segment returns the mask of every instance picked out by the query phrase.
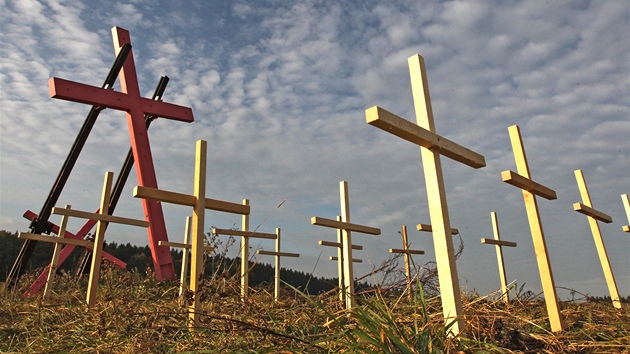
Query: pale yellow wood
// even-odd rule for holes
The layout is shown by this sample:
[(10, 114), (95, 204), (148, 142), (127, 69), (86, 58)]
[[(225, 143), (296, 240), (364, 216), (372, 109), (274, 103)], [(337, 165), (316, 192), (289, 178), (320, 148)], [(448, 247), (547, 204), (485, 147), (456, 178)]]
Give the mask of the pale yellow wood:
[(505, 241), (501, 240), (497, 216), (496, 212), (491, 212), (491, 217), (492, 225), (493, 229), (494, 239), (481, 238), (481, 244), (491, 244), (495, 245), (498, 265), (499, 275), (501, 284), (502, 294), (502, 299), (506, 304), (509, 303), (509, 290), (507, 284), (507, 280), (502, 250), (502, 246), (513, 247), (517, 247), (517, 243), (513, 242)]
[(440, 154), (467, 165), (474, 168), (486, 167), (485, 158), (481, 155), (449, 140), (429, 130), (419, 126), (380, 107), (374, 106), (365, 111), (367, 123), (415, 144), (430, 149), (438, 151)]
[(192, 220), (191, 247), (190, 290), (192, 294), (193, 300), (189, 307), (189, 316), (188, 327), (191, 330), (201, 325), (200, 316), (202, 309), (200, 297), (201, 287), (204, 268), (203, 260), (204, 254), (203, 250), (205, 237), (205, 207), (207, 159), (207, 142), (203, 140), (199, 140), (196, 144), (196, 157), (193, 196), (194, 200)]
[[(628, 220), (629, 224), (630, 222), (630, 199), (627, 194), (622, 194), (621, 197)], [(621, 227), (624, 232), (630, 232), (630, 225), (625, 225)]]
[(574, 210), (578, 212), (587, 216), (592, 217), (600, 221), (607, 223), (612, 223), (612, 217), (595, 209), (592, 208), (581, 203), (574, 203), (573, 206)]
[[(189, 287), (188, 279), (188, 275), (190, 267), (190, 253), (188, 248), (182, 248), (182, 263), (180, 273), (180, 283), (179, 296), (181, 297), (184, 293)], [(186, 220), (184, 238), (184, 245), (189, 246), (191, 241), (192, 223), (192, 217), (187, 215)], [(160, 243), (164, 241), (159, 241)]]
[[(346, 292), (345, 283), (345, 267), (343, 261), (344, 257), (343, 244), (343, 232), (340, 228), (336, 230), (337, 242), (340, 245), (337, 249), (337, 259), (338, 277), (339, 299), (341, 303), (345, 304), (347, 296)], [(337, 221), (341, 222), (342, 220), (341, 214), (336, 217)]]
[(413, 250), (397, 249), (391, 248), (393, 249), (389, 249), (390, 254), (391, 253), (410, 254), (422, 255), (425, 254), (425, 251), (419, 250)]
[[(326, 246), (342, 248), (342, 243), (340, 242), (333, 242), (329, 241), (319, 240), (319, 245)], [(357, 250), (363, 250), (363, 246), (354, 244), (352, 245), (352, 249)]]
[[(586, 215), (588, 220), (605, 278), (611, 299), (614, 307), (620, 309), (622, 308), (616, 281), (613, 273), (599, 226), (598, 221), (611, 220), (605, 222), (612, 222), (612, 218), (594, 209), (587, 185), (582, 171), (578, 169), (574, 171), (575, 176), (582, 199), (582, 203), (578, 203), (574, 204), (574, 209)], [(575, 209), (576, 208), (576, 204), (581, 208)]]
[[(342, 241), (342, 249), (343, 257), (342, 261), (344, 266), (344, 285), (346, 297), (346, 309), (350, 310), (354, 308), (355, 301), (354, 296), (355, 293), (354, 288), (354, 276), (353, 265), (354, 259), (352, 253), (352, 248), (351, 231), (347, 229), (341, 229)], [(348, 185), (347, 181), (340, 181), (339, 188), (340, 186), (341, 222), (350, 224), (350, 205), (349, 200)], [(378, 234), (380, 234), (380, 230), (378, 230)]]
[(274, 301), (279, 303), (280, 293), (280, 276), (281, 266), (280, 257), (298, 257), (301, 255), (297, 253), (282, 252), (280, 251), (281, 247), (280, 243), (281, 235), (281, 229), (277, 227), (276, 232), (276, 240), (275, 251), (257, 250), (257, 254), (262, 255), (268, 255), (275, 256), (275, 272), (274, 281), (275, 279), (274, 288)]
[(219, 228), (213, 228), (212, 231), (213, 234), (226, 235), (245, 237), (253, 238), (270, 239), (277, 239), (277, 235), (272, 233), (268, 233), (254, 232), (242, 230), (223, 229)]
[[(355, 263), (361, 263), (364, 261), (361, 259), (353, 258), (352, 262)], [(330, 256), (329, 259), (333, 261), (338, 261), (339, 259), (339, 257), (335, 256)]]
[(261, 250), (257, 250), (257, 254), (264, 255), (274, 256), (287, 257), (298, 257), (301, 255), (298, 253), (281, 252), (269, 251)]
[(514, 186), (530, 192), (533, 194), (537, 195), (549, 200), (554, 200), (558, 198), (556, 192), (546, 187), (528, 179), (512, 171), (507, 170), (502, 172), (501, 175), (503, 181)]
[(23, 239), (29, 239), (33, 240), (46, 242), (53, 243), (67, 244), (72, 245), (85, 247), (92, 246), (93, 242), (85, 240), (73, 239), (65, 238), (61, 239), (57, 237), (51, 236), (47, 236), (39, 234), (25, 233), (21, 232), (18, 234), (18, 238)]
[[(430, 226), (432, 225), (424, 224), (417, 224), (416, 227), (417, 227), (417, 231), (430, 232), (434, 231), (432, 230), (434, 229)], [(459, 230), (456, 228), (451, 228), (451, 234), (453, 235), (457, 235), (459, 234)]]
[[(440, 156), (440, 152), (433, 149), (422, 148), (421, 153), (431, 222), (436, 258), (444, 319), (447, 325), (452, 324), (449, 330), (449, 335), (457, 336), (466, 325), (463, 311), (453, 242), (445, 188)], [(414, 55), (408, 59), (417, 125), (434, 133), (436, 132), (424, 59), (419, 55)]]
[(143, 220), (133, 219), (115, 216), (99, 213), (94, 213), (70, 209), (53, 207), (52, 214), (75, 217), (85, 219), (98, 220), (110, 223), (124, 224), (133, 226), (142, 227), (148, 227), (150, 222)]
[[(50, 265), (47, 279), (43, 295), (44, 299), (50, 296), (52, 290), (52, 286), (54, 282), (54, 278), (58, 267), (58, 263), (59, 257), (62, 247), (62, 243), (55, 243), (52, 257)], [(69, 216), (62, 216), (57, 237), (62, 240), (65, 236), (65, 233)], [(66, 205), (65, 208), (67, 209), (71, 209), (71, 205)]]
[(517, 243), (515, 242), (505, 241), (493, 239), (483, 238), (481, 238), (481, 243), (484, 244), (488, 244), (500, 246), (513, 247), (517, 247)]
[(355, 224), (350, 223), (342, 221), (338, 221), (314, 216), (311, 219), (311, 224), (321, 226), (345, 230), (374, 235), (380, 235), (381, 231), (379, 228), (377, 228)]
[[(550, 262), (547, 250), (546, 243), (537, 205), (536, 195), (528, 190), (521, 188), (523, 196), (531, 232), (537, 262), (551, 329), (552, 332), (559, 332), (563, 330), (563, 326), (559, 308), (557, 295)], [(523, 145), (519, 127), (515, 125), (508, 128), (511, 143), (513, 150), (518, 173), (522, 177), (531, 178)]]
[[(244, 301), (247, 299), (249, 291), (248, 281), (249, 269), (249, 237), (241, 234), (241, 300)], [(242, 231), (249, 234), (249, 214), (242, 216)], [(243, 199), (243, 205), (249, 206), (249, 200)], [(278, 236), (273, 235), (274, 240)]]
[[(159, 241), (158, 244), (160, 246), (166, 246), (176, 248), (181, 248), (187, 250), (193, 249), (191, 244), (174, 242), (166, 241)], [(203, 245), (203, 249), (206, 253), (215, 251), (214, 250), (214, 248), (209, 246)]]
[[(186, 206), (194, 207), (196, 202), (194, 195), (187, 195), (179, 193), (167, 191), (146, 187), (137, 186), (134, 189), (134, 197), (153, 200)], [(250, 210), (249, 206), (207, 198), (204, 201), (205, 209), (242, 215), (249, 214)]]
[[(102, 251), (104, 240), (105, 231), (107, 227), (108, 221), (100, 220), (97, 223), (94, 239), (94, 243), (88, 284), (87, 297), (87, 305), (89, 309), (95, 304), (96, 300), (99, 278), (100, 280), (100, 268), (102, 260)], [(112, 182), (113, 176), (113, 172), (106, 172), (102, 192), (101, 202), (99, 210), (104, 215), (108, 213)]]

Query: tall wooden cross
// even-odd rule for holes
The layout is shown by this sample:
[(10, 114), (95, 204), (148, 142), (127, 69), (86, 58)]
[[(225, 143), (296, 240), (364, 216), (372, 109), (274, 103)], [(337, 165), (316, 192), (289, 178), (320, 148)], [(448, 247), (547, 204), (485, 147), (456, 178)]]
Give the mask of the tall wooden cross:
[[(628, 196), (628, 194), (622, 194), (621, 196), (622, 202), (629, 222), (630, 224), (630, 200)], [(624, 232), (630, 232), (630, 225), (625, 225), (621, 227)]]
[(206, 209), (236, 214), (245, 215), (250, 213), (249, 205), (245, 205), (206, 198), (206, 169), (207, 141), (199, 140), (196, 144), (196, 158), (193, 196), (189, 195), (140, 186), (134, 187), (134, 197), (156, 201), (176, 204), (193, 207), (192, 224), (192, 229), (190, 283), (190, 290), (193, 295), (193, 301), (189, 308), (189, 321), (188, 325), (191, 330), (200, 325), (201, 304), (200, 300), (201, 282), (203, 274), (203, 253), (205, 236), (204, 231), (204, 218)]
[(396, 254), (403, 254), (404, 256), (405, 267), (406, 283), (406, 291), (408, 295), (409, 300), (411, 301), (413, 296), (412, 293), (411, 261), (411, 255), (414, 254), (421, 255), (425, 253), (423, 250), (415, 250), (409, 249), (409, 245), (407, 235), (407, 229), (404, 224), (402, 227), (401, 233), (403, 241), (403, 249), (390, 249), (389, 252)]
[[(248, 298), (249, 292), (249, 274), (250, 270), (249, 265), (249, 242), (250, 238), (272, 239), (277, 240), (278, 234), (249, 231), (249, 214), (244, 214), (242, 218), (242, 230), (237, 230), (213, 228), (211, 233), (216, 234), (235, 236), (240, 236), (241, 238), (241, 300), (244, 301)], [(243, 200), (243, 205), (249, 206), (249, 200)]]
[(508, 128), (510, 138), (518, 173), (508, 170), (501, 173), (502, 180), (507, 183), (522, 189), (523, 196), (531, 232), (536, 257), (551, 328), (552, 332), (557, 332), (562, 331), (563, 327), (561, 319), (556, 290), (539, 213), (536, 196), (539, 196), (549, 200), (557, 199), (556, 192), (533, 181), (531, 177), (519, 128), (516, 124)]
[[(135, 67), (133, 52), (130, 52), (126, 59), (120, 72), (121, 92), (110, 90), (69, 81), (53, 77), (49, 81), (50, 97), (125, 111), (126, 113), (137, 177), (139, 186), (157, 189), (158, 188), (144, 116), (145, 114), (191, 123), (194, 119), (192, 110), (189, 108), (141, 97)], [(159, 241), (168, 241), (161, 204), (143, 199), (143, 206), (146, 220), (151, 222), (148, 230), (149, 244), (158, 280), (176, 278), (169, 248), (158, 246)], [(127, 43), (131, 43), (129, 31), (118, 27), (113, 27), (112, 32), (116, 54)]]
[(612, 217), (593, 208), (592, 202), (586, 182), (582, 170), (574, 170), (574, 172), (583, 203), (573, 203), (574, 210), (587, 216), (588, 220), (600, 261), (604, 274), (613, 305), (616, 308), (621, 309), (621, 303), (617, 286), (607, 253), (599, 226), (598, 221), (608, 223), (612, 223)]
[(453, 243), (442, 169), (440, 155), (445, 156), (474, 168), (480, 168), (486, 166), (484, 157), (437, 134), (434, 121), (424, 59), (419, 55), (414, 55), (408, 59), (417, 125), (379, 107), (375, 106), (366, 110), (366, 119), (367, 123), (422, 147), (421, 152), (426, 185), (433, 236), (444, 317), (447, 324), (453, 323), (449, 331), (451, 335), (457, 335), (465, 326), (456, 266)]
[[(346, 297), (345, 292), (344, 283), (345, 285), (344, 277), (343, 248), (343, 242), (342, 244), (343, 237), (341, 229), (337, 229), (337, 242), (323, 241), (325, 240), (319, 240), (318, 244), (322, 246), (334, 247), (337, 248), (337, 256), (331, 256), (329, 259), (333, 261), (337, 261), (338, 271), (338, 278), (339, 298), (341, 302), (345, 302)], [(354, 250), (362, 250), (364, 246), (353, 244), (350, 247)], [(360, 263), (363, 261), (359, 259), (353, 259), (352, 261), (355, 263)], [(336, 220), (341, 222), (341, 216), (337, 216)]]
[(343, 259), (342, 257), (343, 268), (344, 284), (342, 292), (346, 295), (346, 309), (351, 310), (354, 306), (354, 284), (352, 246), (351, 231), (374, 235), (380, 235), (381, 229), (350, 223), (350, 211), (348, 191), (348, 181), (340, 181), (340, 188), (341, 221), (329, 219), (314, 216), (311, 219), (311, 224), (337, 229), (342, 231), (342, 249)]
[(499, 273), (501, 284), (502, 294), (502, 298), (505, 303), (509, 303), (509, 290), (507, 284), (507, 280), (505, 272), (505, 267), (503, 258), (502, 247), (517, 247), (517, 243), (513, 242), (505, 241), (501, 240), (496, 212), (491, 212), (491, 217), (493, 229), (494, 239), (482, 238), (481, 241), (482, 244), (489, 244), (496, 245), (496, 251), (498, 263)]
[[(59, 244), (77, 245), (87, 247), (92, 247), (93, 251), (86, 299), (87, 307), (90, 308), (95, 304), (99, 279), (105, 231), (109, 223), (116, 223), (142, 227), (149, 227), (149, 222), (142, 220), (138, 220), (119, 217), (108, 215), (108, 204), (110, 199), (112, 182), (113, 172), (106, 172), (104, 181), (100, 207), (100, 213), (93, 213), (75, 210), (71, 209), (68, 205), (66, 208), (53, 208), (52, 213), (65, 217), (61, 224), (61, 228), (58, 237), (45, 236), (37, 234), (24, 233), (20, 233), (18, 237), (22, 238)], [(76, 217), (86, 219), (98, 220), (95, 235), (94, 242), (83, 240), (64, 238), (65, 228), (67, 221), (67, 217)], [(54, 257), (58, 257), (59, 251), (55, 246), (56, 252), (53, 256), (51, 263), (51, 272), (56, 261)], [(49, 288), (52, 284), (47, 285)]]
[(280, 242), (281, 236), (281, 229), (276, 227), (276, 235), (277, 235), (275, 247), (275, 251), (257, 250), (257, 254), (262, 255), (270, 255), (275, 257), (275, 265), (274, 288), (274, 301), (277, 303), (280, 299), (280, 280), (281, 265), (280, 258), (283, 257), (298, 257), (301, 255), (298, 253), (281, 252)]

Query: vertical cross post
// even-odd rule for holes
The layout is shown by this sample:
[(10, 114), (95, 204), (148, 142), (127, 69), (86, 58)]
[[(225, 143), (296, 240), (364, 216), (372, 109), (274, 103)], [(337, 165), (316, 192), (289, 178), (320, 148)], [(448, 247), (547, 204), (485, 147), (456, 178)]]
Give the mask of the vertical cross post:
[(523, 196), (526, 209), (542, 285), (551, 328), (552, 332), (558, 332), (563, 330), (557, 295), (550, 262), (547, 250), (546, 243), (540, 218), (536, 197), (537, 195), (549, 200), (557, 199), (556, 192), (531, 180), (531, 177), (519, 128), (516, 124), (508, 128), (510, 138), (518, 173), (509, 170), (501, 172), (502, 180), (505, 182), (521, 189)]
[(586, 182), (582, 170), (574, 170), (574, 172), (583, 203), (573, 203), (574, 210), (587, 216), (597, 251), (607, 284), (613, 305), (616, 308), (621, 309), (621, 303), (617, 286), (607, 253), (601, 232), (599, 227), (598, 220), (607, 223), (612, 223), (612, 217), (593, 208), (592, 202)]
[(465, 325), (459, 284), (455, 260), (454, 250), (440, 155), (443, 155), (474, 168), (485, 167), (484, 157), (443, 137), (439, 136), (436, 132), (424, 59), (419, 55), (414, 55), (408, 59), (417, 125), (379, 107), (375, 106), (366, 110), (366, 119), (367, 123), (422, 147), (421, 153), (432, 228), (444, 318), (447, 325), (451, 324), (448, 335), (458, 335)]
[[(104, 180), (100, 208), (100, 213), (91, 213), (75, 210), (68, 208), (53, 208), (51, 213), (69, 217), (75, 217), (93, 220), (97, 220), (97, 227), (94, 242), (60, 237), (43, 236), (38, 234), (24, 233), (20, 233), (18, 237), (21, 238), (47, 242), (60, 243), (70, 245), (77, 245), (85, 247), (92, 247), (93, 252), (87, 291), (86, 298), (87, 307), (90, 308), (95, 304), (100, 273), (100, 268), (102, 257), (105, 231), (109, 223), (116, 223), (142, 227), (149, 227), (149, 222), (142, 220), (138, 220), (112, 216), (108, 214), (107, 204), (109, 203), (111, 191), (113, 172), (106, 172)], [(60, 233), (65, 233), (65, 225), (63, 221)]]
[(342, 292), (345, 294), (346, 309), (351, 310), (354, 306), (354, 280), (353, 269), (352, 244), (351, 233), (352, 231), (374, 235), (380, 235), (381, 230), (376, 228), (360, 225), (350, 223), (349, 197), (348, 194), (348, 183), (345, 181), (340, 181), (340, 187), (341, 221), (322, 218), (313, 216), (310, 224), (339, 229), (342, 233), (342, 242), (341, 240), (343, 260), (341, 260), (343, 264), (343, 271), (344, 283)]
[(406, 285), (406, 291), (408, 295), (409, 301), (411, 301), (413, 297), (412, 292), (411, 262), (411, 254), (416, 254), (421, 255), (425, 253), (423, 250), (413, 250), (409, 249), (407, 234), (407, 229), (404, 224), (402, 227), (401, 233), (403, 241), (403, 249), (390, 249), (389, 252), (395, 254), (403, 254), (404, 258), (405, 265)]
[[(62, 247), (62, 243), (55, 243), (53, 254), (51, 261), (44, 291), (43, 296), (44, 299), (48, 297), (52, 290), (52, 286), (56, 272), (58, 267), (59, 257)], [(58, 236), (60, 238), (64, 238), (65, 236), (68, 219), (68, 217), (64, 215), (61, 220), (60, 225)], [(71, 209), (71, 205), (66, 205), (65, 208), (67, 209)]]
[[(244, 301), (248, 298), (249, 292), (249, 274), (250, 270), (249, 265), (249, 239), (253, 238), (272, 239), (277, 240), (278, 235), (273, 233), (265, 233), (249, 231), (249, 220), (244, 214), (242, 221), (243, 230), (237, 230), (213, 228), (211, 233), (215, 234), (237, 236), (242, 237), (241, 248), (241, 300)], [(245, 199), (243, 201), (243, 206), (249, 207), (249, 200)]]
[(205, 197), (206, 183), (206, 161), (207, 141), (199, 140), (196, 145), (196, 157), (194, 185), (194, 195), (189, 195), (140, 186), (134, 187), (134, 197), (146, 199), (158, 202), (165, 202), (193, 207), (192, 224), (191, 261), (190, 278), (190, 290), (193, 295), (193, 301), (189, 308), (189, 319), (188, 326), (190, 330), (201, 325), (200, 317), (201, 311), (200, 293), (203, 274), (203, 253), (205, 236), (204, 231), (204, 225), (205, 209), (243, 215), (250, 212), (249, 206), (234, 203), (211, 199)]
[(505, 272), (505, 267), (503, 257), (502, 248), (503, 246), (510, 247), (515, 247), (518, 245), (514, 242), (504, 241), (501, 240), (496, 212), (491, 212), (491, 217), (493, 229), (494, 239), (481, 238), (481, 244), (492, 244), (496, 246), (496, 251), (499, 271), (499, 275), (501, 283), (502, 294), (502, 298), (505, 303), (509, 303), (509, 290), (507, 286), (507, 280)]
[[(629, 222), (630, 224), (630, 200), (628, 196), (628, 194), (622, 194), (621, 196), (622, 202)], [(621, 227), (624, 232), (630, 232), (630, 225), (625, 225)]]
[(280, 240), (281, 238), (281, 229), (276, 227), (276, 233), (277, 237), (276, 240), (275, 251), (257, 250), (257, 254), (264, 255), (268, 255), (275, 256), (275, 265), (274, 288), (274, 301), (277, 303), (280, 299), (280, 280), (281, 266), (280, 257), (299, 257), (301, 254), (295, 253), (281, 252)]

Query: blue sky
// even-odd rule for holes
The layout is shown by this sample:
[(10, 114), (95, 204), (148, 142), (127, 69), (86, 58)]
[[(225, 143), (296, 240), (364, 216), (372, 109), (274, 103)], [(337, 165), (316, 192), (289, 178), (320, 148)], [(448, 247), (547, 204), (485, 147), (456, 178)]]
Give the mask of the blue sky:
[[(47, 80), (54, 76), (100, 87), (114, 59), (110, 28), (117, 25), (130, 31), (142, 95), (149, 97), (162, 74), (170, 77), (164, 100), (193, 108), (196, 122), (188, 124), (160, 119), (151, 126), (150, 138), (159, 187), (183, 193), (192, 193), (195, 140), (208, 140), (208, 197), (238, 202), (247, 197), (252, 205), (251, 225), (266, 233), (281, 227), (285, 251), (303, 253), (299, 260), (286, 259), (283, 265), (324, 276), (335, 276), (336, 265), (327, 260), (334, 250), (316, 245), (318, 240), (335, 240), (334, 230), (309, 225), (311, 216), (333, 218), (339, 214), (339, 180), (349, 181), (351, 222), (382, 228), (382, 236), (354, 234), (354, 241), (366, 247), (355, 255), (365, 261), (355, 269), (359, 276), (389, 257), (388, 248), (401, 247), (400, 226), (408, 225), (412, 247), (428, 251), (415, 259), (419, 264), (434, 260), (432, 237), (413, 231), (416, 223), (430, 223), (419, 148), (366, 124), (364, 109), (377, 105), (415, 122), (406, 58), (417, 53), (425, 57), (437, 133), (485, 156), (488, 167), (477, 170), (443, 158), (446, 189), (452, 225), (461, 231), (466, 249), (457, 264), (462, 287), (485, 294), (499, 288), (494, 248), (479, 243), (481, 237), (492, 237), (490, 212), (497, 211), (503, 239), (518, 242), (518, 248), (504, 250), (507, 277), (537, 293), (541, 288), (521, 192), (501, 181), (500, 171), (516, 168), (506, 128), (519, 124), (534, 180), (558, 192), (557, 201), (538, 200), (556, 285), (590, 294), (607, 295), (605, 283), (586, 217), (573, 211), (572, 204), (581, 201), (573, 170), (583, 169), (595, 207), (613, 217), (613, 224), (600, 224), (621, 295), (630, 295), (630, 240), (620, 227), (629, 223), (619, 196), (630, 191), (630, 8), (626, 1), (433, 2), (425, 1), (267, 1), (196, 2), (148, 1), (0, 1), (0, 229), (26, 231), (29, 223), (20, 216), (28, 209), (38, 212), (90, 107), (49, 98)], [(118, 172), (130, 141), (123, 113), (108, 110), (102, 113), (58, 203), (82, 210), (97, 209), (104, 171)], [(141, 203), (131, 196), (137, 177), (132, 173), (116, 213), (125, 217), (142, 217)], [(187, 208), (164, 205), (170, 240), (181, 240)], [(145, 245), (146, 233), (133, 228), (111, 226), (107, 240)], [(205, 224), (224, 228), (240, 224), (240, 217), (209, 213)], [(253, 242), (251, 246), (272, 249), (271, 241)]]

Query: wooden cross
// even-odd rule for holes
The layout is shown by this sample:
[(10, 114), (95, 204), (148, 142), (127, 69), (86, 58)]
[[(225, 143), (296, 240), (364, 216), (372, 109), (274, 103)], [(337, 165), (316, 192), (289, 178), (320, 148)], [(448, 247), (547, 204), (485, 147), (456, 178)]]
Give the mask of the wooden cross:
[(412, 299), (412, 292), (411, 261), (411, 254), (416, 254), (421, 255), (425, 253), (423, 250), (413, 250), (409, 249), (407, 234), (407, 229), (405, 225), (402, 226), (401, 234), (403, 241), (403, 249), (390, 249), (389, 252), (396, 254), (403, 254), (405, 263), (406, 289), (408, 296), (410, 302)]
[(517, 243), (513, 242), (505, 241), (501, 240), (496, 212), (491, 212), (491, 218), (493, 227), (494, 239), (482, 238), (481, 241), (482, 244), (491, 244), (496, 245), (496, 251), (498, 263), (499, 273), (501, 284), (502, 294), (502, 298), (505, 303), (509, 303), (509, 289), (508, 289), (502, 250), (502, 246), (509, 247), (517, 247)]
[[(629, 222), (630, 224), (630, 200), (628, 196), (628, 194), (622, 194), (621, 196), (622, 202)], [(621, 227), (624, 232), (630, 232), (630, 225), (625, 225)]]
[[(334, 247), (337, 248), (337, 256), (331, 256), (329, 259), (333, 261), (337, 261), (338, 269), (338, 276), (339, 298), (341, 302), (344, 302), (346, 298), (344, 284), (345, 284), (344, 279), (343, 246), (342, 239), (343, 241), (342, 230), (337, 228), (337, 242), (333, 242), (321, 240), (317, 243), (322, 246)], [(354, 244), (350, 246), (355, 250), (361, 250), (364, 248), (362, 246)], [(360, 263), (363, 261), (359, 259), (352, 259), (353, 263)], [(337, 216), (337, 221), (341, 221), (341, 216)]]
[(257, 250), (257, 254), (262, 255), (270, 255), (275, 257), (274, 296), (274, 300), (276, 303), (279, 302), (280, 296), (280, 276), (281, 266), (280, 257), (298, 257), (301, 255), (298, 253), (281, 252), (280, 247), (281, 228), (276, 228), (276, 233), (277, 237), (276, 240), (275, 251)]
[(531, 180), (531, 177), (519, 128), (516, 124), (508, 128), (510, 138), (518, 173), (508, 170), (501, 173), (502, 180), (507, 183), (522, 189), (523, 196), (529, 222), (536, 257), (552, 332), (557, 332), (562, 331), (563, 327), (560, 314), (556, 290), (539, 213), (536, 199), (536, 195), (552, 201), (557, 198), (556, 192)]
[[(120, 72), (121, 92), (110, 90), (69, 81), (53, 77), (49, 81), (50, 97), (76, 102), (125, 111), (126, 113), (137, 177), (140, 186), (158, 189), (144, 115), (146, 114), (191, 123), (194, 119), (192, 110), (189, 108), (141, 97), (135, 67), (133, 52), (130, 52)], [(175, 278), (170, 250), (166, 247), (159, 247), (159, 241), (168, 241), (161, 204), (143, 200), (143, 206), (146, 218), (151, 223), (148, 231), (149, 243), (158, 280)], [(129, 32), (119, 27), (113, 27), (112, 32), (116, 54), (127, 43), (131, 43)]]
[[(242, 230), (237, 230), (213, 228), (212, 231), (213, 234), (218, 234), (236, 236), (241, 236), (241, 300), (245, 301), (249, 294), (249, 239), (251, 238), (272, 239), (277, 240), (278, 236), (277, 234), (269, 233), (264, 233), (249, 231), (249, 215), (243, 215), (242, 222)], [(243, 204), (249, 206), (249, 200), (243, 200)]]
[[(186, 285), (189, 272), (189, 265), (190, 261), (189, 258), (190, 250), (193, 246), (190, 244), (192, 221), (192, 217), (186, 217), (186, 221), (184, 239), (184, 243), (171, 242), (165, 241), (160, 241), (159, 244), (161, 246), (165, 246), (182, 249), (182, 260), (180, 274), (180, 283), (179, 296), (181, 297), (185, 290), (189, 288), (189, 285)], [(214, 247), (204, 246), (203, 249), (198, 249), (197, 252), (214, 252)], [(197, 257), (202, 258), (202, 255), (198, 255)]]
[(199, 140), (196, 144), (196, 159), (193, 195), (189, 195), (140, 186), (134, 187), (134, 197), (193, 207), (191, 245), (190, 291), (193, 295), (193, 301), (189, 308), (189, 321), (188, 325), (191, 330), (200, 325), (200, 319), (201, 305), (200, 300), (201, 282), (204, 266), (203, 262), (204, 234), (205, 209), (236, 214), (247, 215), (250, 211), (249, 205), (245, 205), (206, 198), (206, 163), (207, 141)]
[(621, 309), (621, 303), (617, 286), (607, 253), (599, 226), (598, 221), (608, 223), (612, 223), (612, 217), (599, 211), (594, 209), (582, 170), (574, 170), (574, 172), (583, 203), (573, 203), (574, 210), (587, 216), (598, 254), (602, 267), (612, 301), (615, 308)]
[[(76, 210), (72, 210), (69, 205), (65, 208), (53, 208), (51, 213), (64, 216), (61, 226), (58, 237), (45, 236), (37, 234), (24, 233), (20, 233), (18, 237), (22, 238), (59, 244), (63, 244), (76, 245), (86, 247), (93, 247), (93, 251), (86, 299), (87, 307), (90, 308), (95, 304), (100, 273), (100, 268), (102, 257), (102, 251), (105, 231), (109, 223), (116, 223), (142, 227), (149, 227), (149, 222), (142, 220), (138, 220), (119, 217), (108, 215), (108, 204), (110, 199), (113, 173), (108, 171), (105, 175), (101, 200), (100, 213), (92, 213)], [(67, 223), (67, 217), (76, 217), (85, 219), (98, 220), (95, 235), (94, 242), (83, 240), (64, 238), (65, 230)], [(59, 250), (55, 247), (56, 253), (53, 254), (53, 259), (51, 262), (51, 271), (53, 271), (53, 265), (57, 263), (54, 257), (58, 258)], [(52, 284), (47, 284), (48, 290)]]
[[(52, 285), (54, 281), (54, 277), (56, 273), (59, 263), (59, 256), (61, 252), (62, 247), (62, 243), (55, 243), (52, 257), (51, 262), (49, 266), (48, 274), (44, 291), (43, 298), (46, 299), (50, 294), (52, 290)], [(69, 218), (65, 215), (63, 215), (60, 223), (60, 227), (59, 232), (57, 238), (62, 239), (65, 237), (67, 224)], [(71, 205), (66, 205), (65, 208), (67, 209), (71, 209)]]
[(452, 237), (440, 155), (445, 156), (474, 168), (480, 168), (486, 166), (484, 157), (437, 134), (434, 121), (424, 59), (419, 55), (414, 55), (408, 59), (417, 124), (411, 122), (379, 107), (375, 106), (366, 110), (366, 119), (367, 123), (422, 147), (421, 152), (432, 227), (444, 318), (447, 325), (454, 321), (449, 331), (449, 335), (457, 335), (465, 326)]
[(327, 219), (315, 216), (311, 218), (311, 224), (337, 229), (341, 230), (342, 238), (341, 242), (342, 246), (342, 256), (341, 260), (343, 264), (344, 285), (342, 288), (346, 296), (345, 300), (346, 304), (346, 309), (351, 310), (354, 306), (354, 285), (352, 247), (351, 233), (352, 231), (374, 235), (380, 235), (381, 229), (350, 223), (350, 215), (348, 189), (348, 181), (340, 181), (340, 188), (341, 220), (337, 220)]

